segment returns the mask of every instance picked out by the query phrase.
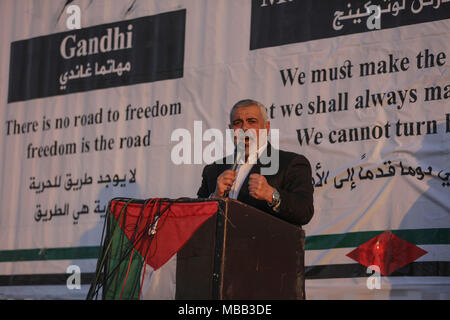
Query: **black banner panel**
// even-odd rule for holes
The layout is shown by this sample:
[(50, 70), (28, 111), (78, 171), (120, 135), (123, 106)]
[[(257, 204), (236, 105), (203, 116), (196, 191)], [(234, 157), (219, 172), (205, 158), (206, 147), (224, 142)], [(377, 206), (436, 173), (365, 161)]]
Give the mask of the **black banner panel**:
[(450, 18), (450, 1), (402, 1), (388, 2), (381, 0), (370, 1), (350, 0), (252, 0), (251, 17), (251, 29), (250, 50), (335, 37), (339, 36), (373, 31), (446, 19)]
[(8, 103), (65, 94), (178, 78), (183, 77), (186, 9), (167, 13), (81, 29), (13, 42), (11, 46)]

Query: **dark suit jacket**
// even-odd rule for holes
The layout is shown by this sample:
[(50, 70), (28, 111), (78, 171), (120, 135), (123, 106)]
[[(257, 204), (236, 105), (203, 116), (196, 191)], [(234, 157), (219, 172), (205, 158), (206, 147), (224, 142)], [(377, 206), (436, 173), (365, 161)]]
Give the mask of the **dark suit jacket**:
[[(237, 200), (245, 203), (282, 219), (293, 224), (300, 225), (304, 225), (308, 223), (312, 217), (314, 212), (313, 201), (313, 191), (311, 167), (309, 161), (303, 156), (295, 153), (278, 150), (279, 154), (279, 166), (277, 174), (264, 176), (270, 185), (278, 190), (281, 196), (281, 200), (280, 209), (278, 213), (272, 210), (265, 200), (258, 200), (249, 195), (248, 184), (250, 174), (256, 173), (261, 174), (261, 168), (271, 164), (263, 165), (258, 161), (252, 168), (246, 178), (242, 186)], [(197, 194), (199, 198), (207, 198), (215, 191), (217, 178), (221, 173), (228, 169), (231, 169), (232, 165), (226, 163), (224, 158), (221, 164), (217, 162), (206, 166), (203, 171), (202, 178), (202, 183)], [(268, 145), (268, 153), (276, 151), (269, 143)]]

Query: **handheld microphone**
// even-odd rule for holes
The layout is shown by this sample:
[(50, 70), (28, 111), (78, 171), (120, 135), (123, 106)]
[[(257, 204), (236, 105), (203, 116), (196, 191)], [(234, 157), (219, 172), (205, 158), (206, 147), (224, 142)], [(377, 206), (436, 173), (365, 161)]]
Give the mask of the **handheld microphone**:
[[(245, 144), (243, 141), (239, 141), (238, 146), (237, 144), (237, 149), (235, 158), (234, 163), (231, 169), (232, 171), (236, 172), (239, 162), (245, 152)], [(229, 191), (231, 190), (227, 190), (224, 194), (224, 197), (229, 197)], [(244, 158), (245, 160), (245, 157)]]
[(243, 157), (245, 153), (245, 143), (241, 140), (240, 140), (237, 145), (236, 150), (236, 154), (234, 163), (231, 169), (232, 171), (236, 171), (240, 160), (243, 158), (245, 159), (245, 157)]

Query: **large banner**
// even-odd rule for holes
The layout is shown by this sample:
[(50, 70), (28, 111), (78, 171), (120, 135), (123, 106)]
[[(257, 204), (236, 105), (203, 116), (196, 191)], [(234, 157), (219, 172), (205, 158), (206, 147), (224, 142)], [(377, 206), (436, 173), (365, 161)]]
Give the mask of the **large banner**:
[[(450, 0), (353, 1), (271, 0), (137, 0), (21, 1), (5, 0), (0, 2), (1, 29), (0, 70), (1, 127), (0, 152), (0, 198), (4, 207), (0, 216), (0, 298), (84, 299), (93, 280), (108, 200), (118, 196), (142, 199), (196, 197), (203, 167), (210, 161), (211, 139), (209, 128), (225, 133), (232, 104), (248, 97), (266, 105), (272, 129), (277, 129), (281, 149), (306, 155), (313, 168), (315, 215), (306, 227), (306, 299), (450, 299)], [(159, 270), (146, 270), (148, 298), (174, 299), (174, 258)], [(164, 288), (155, 284), (163, 280), (170, 284)]]

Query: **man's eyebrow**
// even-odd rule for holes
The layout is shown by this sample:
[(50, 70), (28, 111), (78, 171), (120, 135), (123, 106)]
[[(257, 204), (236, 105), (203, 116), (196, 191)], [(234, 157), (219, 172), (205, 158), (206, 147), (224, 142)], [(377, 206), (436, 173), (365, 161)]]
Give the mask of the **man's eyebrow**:
[(248, 117), (244, 119), (240, 118), (234, 119), (233, 122), (240, 121), (242, 121), (247, 120), (245, 121), (252, 120), (257, 120), (257, 117)]

